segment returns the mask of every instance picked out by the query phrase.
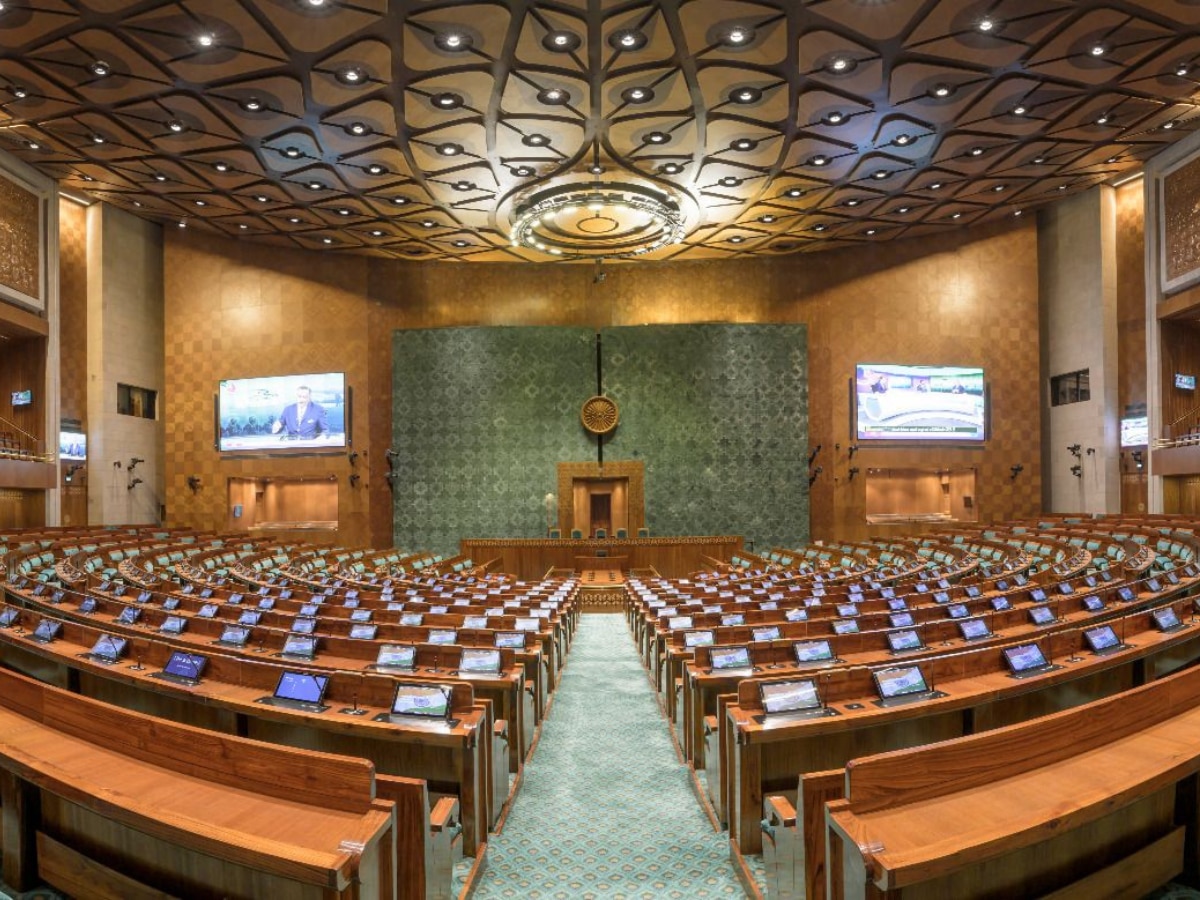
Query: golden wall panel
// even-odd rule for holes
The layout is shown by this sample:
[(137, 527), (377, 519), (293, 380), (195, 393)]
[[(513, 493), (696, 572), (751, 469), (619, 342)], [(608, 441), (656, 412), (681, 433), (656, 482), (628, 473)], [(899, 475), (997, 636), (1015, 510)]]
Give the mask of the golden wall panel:
[[(212, 449), (211, 396), (219, 378), (279, 372), (346, 369), (355, 390), (355, 434), (362, 482), (355, 491), (343, 490), (339, 510), (346, 543), (391, 544), (391, 502), (384, 451), (391, 440), (391, 334), (395, 329), (482, 325), (620, 326), (653, 323), (803, 323), (809, 326), (810, 447), (822, 446), (816, 462), (825, 468), (812, 489), (812, 535), (816, 538), (861, 538), (872, 532), (865, 523), (865, 479), (848, 480), (849, 466), (977, 468), (976, 508), (981, 523), (1035, 515), (1040, 507), (1038, 299), (1035, 225), (1025, 221), (882, 245), (773, 259), (611, 265), (599, 282), (592, 266), (549, 264), (459, 266), (294, 252), (263, 253), (232, 242), (191, 234), (167, 234), (168, 508), (172, 524), (208, 527), (225, 520), (221, 499), (207, 487), (234, 475), (265, 475), (281, 464), (258, 460), (221, 460)], [(849, 379), (863, 360), (984, 366), (991, 394), (993, 436), (980, 448), (864, 449), (851, 461)], [(287, 474), (349, 473), (345, 457), (288, 463)], [(194, 498), (184, 484), (187, 474), (201, 474), (206, 486)], [(1010, 465), (1024, 464), (1020, 478), (1010, 479)]]
[(38, 195), (19, 186), (6, 178), (0, 177), (0, 284), (35, 300), (43, 300), (41, 281), (41, 231), (40, 200)]

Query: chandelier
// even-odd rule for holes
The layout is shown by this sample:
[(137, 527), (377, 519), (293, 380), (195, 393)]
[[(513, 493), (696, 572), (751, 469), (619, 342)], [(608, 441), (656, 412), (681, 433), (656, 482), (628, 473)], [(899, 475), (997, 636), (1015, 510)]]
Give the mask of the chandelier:
[(648, 253), (679, 241), (685, 233), (685, 221), (678, 202), (664, 191), (630, 183), (611, 182), (560, 185), (536, 192), (519, 203), (513, 213), (513, 225), (510, 237), (512, 245), (567, 259), (592, 259), (629, 257)]

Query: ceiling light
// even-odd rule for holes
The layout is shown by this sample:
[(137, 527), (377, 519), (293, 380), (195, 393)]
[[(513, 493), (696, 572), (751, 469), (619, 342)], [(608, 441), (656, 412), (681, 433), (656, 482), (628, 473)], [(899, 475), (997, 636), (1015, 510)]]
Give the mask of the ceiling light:
[(431, 228), (435, 227), (437, 223), (433, 220), (429, 219), (421, 220), (421, 226), (427, 228)]
[(367, 78), (365, 70), (358, 66), (350, 65), (339, 68), (335, 73), (335, 78), (340, 82), (347, 85), (355, 85), (363, 83)]
[(473, 43), (471, 36), (461, 31), (442, 32), (434, 37), (434, 42), (437, 47), (447, 52), (462, 52), (470, 49)]
[(319, 181), (315, 180), (308, 182), (306, 186), (311, 190), (316, 191), (323, 190), (325, 187), (323, 183)]
[(599, 175), (604, 173), (604, 167), (597, 163), (588, 167), (588, 172), (594, 175)]
[(453, 189), (460, 192), (468, 192), (476, 189), (476, 185), (473, 183), (465, 180), (461, 180), (454, 183)]
[(644, 33), (636, 29), (620, 29), (609, 35), (608, 42), (612, 48), (619, 50), (634, 50), (639, 49), (645, 45), (648, 39)]
[(259, 202), (264, 203), (269, 201), (269, 197), (265, 195), (256, 195), (255, 200)]
[(810, 158), (809, 164), (813, 166), (820, 167), (827, 165), (830, 161), (829, 157), (823, 154), (817, 154)]
[(969, 155), (976, 157), (980, 156), (985, 152), (983, 147), (974, 147), (969, 150)]
[(900, 134), (893, 139), (892, 143), (898, 146), (905, 146), (912, 141), (912, 137), (907, 134)]
[(153, 176), (154, 180), (161, 183), (164, 183), (168, 181), (167, 175), (160, 173), (154, 173)]
[(177, 119), (173, 119), (167, 122), (167, 126), (170, 131), (174, 133), (182, 133), (186, 127), (183, 122)]
[(803, 189), (797, 187), (793, 187), (785, 191), (785, 196), (792, 198), (799, 198), (805, 193)]
[(952, 95), (955, 89), (950, 85), (945, 83), (939, 83), (931, 88), (929, 92), (934, 98), (946, 98)]
[(219, 161), (213, 164), (214, 169), (219, 172), (228, 172), (230, 167), (229, 164), (223, 161)]
[(661, 171), (665, 174), (673, 175), (681, 173), (683, 170), (683, 166), (677, 163), (668, 163), (661, 166)]
[(241, 104), (242, 108), (248, 111), (255, 112), (262, 110), (264, 106), (263, 102), (258, 97), (251, 97), (242, 101)]
[(1067, 186), (1067, 185), (1063, 184), (1063, 185), (1058, 186), (1057, 190), (1061, 191), (1066, 190)]
[(960, 218), (962, 214), (958, 212), (951, 214), (951, 219), (956, 219)]
[(812, 227), (811, 231), (819, 232), (824, 232), (828, 227), (824, 224), (817, 224)]
[(928, 187), (929, 190), (939, 190), (942, 186), (942, 182), (932, 182)]
[(738, 151), (749, 151), (755, 149), (757, 146), (757, 141), (746, 138), (739, 139), (735, 139), (730, 145), (731, 149)]
[(458, 239), (453, 242), (453, 246), (460, 248), (464, 248), (470, 246), (470, 242), (462, 239)]
[(744, 239), (744, 237), (739, 235), (735, 235), (728, 238), (729, 242), (734, 243), (741, 243)]
[(1106, 164), (1114, 164), (1118, 161), (1118, 157), (1114, 156), (1106, 159)]
[(367, 166), (367, 170), (369, 174), (378, 176), (387, 173), (387, 167), (377, 163), (373, 163)]
[(1037, 156), (1032, 159), (1032, 163), (1037, 164), (1042, 164), (1046, 161), (1044, 156)]
[(533, 146), (537, 147), (546, 146), (551, 142), (547, 136), (537, 133), (527, 135), (522, 138), (522, 143), (528, 146)]
[(733, 102), (739, 104), (749, 104), (754, 103), (761, 99), (762, 95), (762, 91), (758, 88), (747, 86), (743, 86), (732, 90), (729, 95), (729, 99)]
[(553, 52), (571, 53), (580, 46), (581, 40), (579, 36), (571, 32), (563, 30), (549, 31), (542, 40), (543, 47)]
[(91, 182), (95, 181), (94, 177), (90, 175), (82, 174), (82, 179), (87, 182)]
[(202, 48), (212, 48), (216, 43), (216, 36), (212, 33), (201, 33), (195, 37), (196, 43)]
[(670, 137), (667, 133), (659, 131), (655, 131), (646, 134), (644, 140), (649, 143), (658, 144), (663, 144), (669, 142)]
[(755, 33), (753, 28), (747, 25), (738, 24), (730, 27), (721, 35), (720, 42), (728, 46), (738, 47), (747, 45), (753, 40)]
[(1168, 121), (1161, 126), (1163, 130), (1168, 130), (1172, 129), (1175, 125), (1175, 121)]
[(826, 64), (825, 68), (830, 72), (837, 75), (846, 74), (854, 70), (857, 64), (855, 59), (851, 57), (843, 55), (838, 55), (831, 58)]
[(1090, 56), (1099, 57), (1104, 55), (1108, 49), (1106, 45), (1102, 43), (1094, 43), (1089, 49)]
[(444, 156), (456, 156), (463, 153), (463, 147), (459, 144), (447, 142), (437, 145), (436, 150), (437, 153)]
[(511, 170), (513, 175), (523, 178), (527, 177), (531, 177), (537, 173), (534, 168), (527, 165), (520, 165)]
[(28, 141), (27, 144), (28, 149), (35, 151), (41, 149), (40, 144), (34, 141)]
[(896, 214), (904, 214), (909, 213), (910, 207), (906, 206), (902, 206), (896, 209)]
[(293, 159), (297, 159), (302, 155), (300, 150), (295, 147), (288, 147), (281, 152), (287, 157)]
[(871, 177), (879, 180), (887, 178), (891, 173), (887, 170), (880, 169), (872, 173)]
[(1018, 217), (1022, 215), (1023, 214), (1023, 210), (1022, 209), (1018, 209), (1013, 212), (1013, 216)]
[(105, 139), (102, 135), (98, 134), (92, 134), (91, 137), (92, 142), (97, 144), (101, 144), (105, 143)]
[(186, 221), (182, 220), (180, 220), (177, 224), (178, 227), (182, 229), (187, 227), (187, 225)]
[(292, 224), (300, 224), (302, 220), (299, 217), (293, 216), (288, 218), (288, 222)]
[(732, 176), (726, 176), (721, 178), (720, 178), (718, 183), (722, 186), (727, 187), (736, 187), (742, 185), (742, 179)]
[(777, 218), (775, 215), (769, 214), (765, 214), (759, 217), (759, 221), (765, 224), (770, 224), (775, 222)]
[(1105, 112), (1098, 116), (1095, 121), (1097, 125), (1106, 125), (1110, 120), (1109, 113)]
[(336, 211), (337, 214), (343, 216), (347, 216), (351, 215), (351, 210), (347, 208), (338, 208)]
[(248, 225), (242, 223), (238, 225), (239, 229), (244, 230), (248, 229)]
[(329, 2), (329, 0), (297, 0), (301, 6), (313, 9), (319, 9), (325, 7)]
[(995, 19), (989, 16), (985, 16), (976, 23), (976, 29), (982, 33), (992, 33), (999, 29), (999, 22)]
[(878, 229), (872, 228), (867, 230), (863, 233), (869, 236), (876, 234), (877, 230)]
[(632, 87), (622, 91), (621, 96), (623, 101), (635, 104), (646, 103), (654, 99), (654, 93), (650, 88), (644, 87)]
[(322, 237), (322, 242), (327, 245), (329, 245), (333, 243), (334, 242), (332, 238), (328, 237), (324, 237), (323, 239)]
[(827, 124), (832, 125), (838, 125), (845, 121), (846, 116), (842, 112), (834, 110), (826, 114), (822, 121)]
[(350, 134), (354, 136), (363, 136), (370, 133), (372, 129), (365, 123), (356, 121), (351, 123), (344, 128)]
[(395, 196), (390, 198), (390, 202), (394, 205), (406, 205), (409, 201), (408, 197), (399, 196)]
[(1018, 105), (1013, 107), (1011, 111), (1013, 115), (1022, 116), (1026, 114), (1028, 110), (1024, 105)]
[(385, 232), (379, 229), (375, 229), (370, 231), (371, 236), (376, 237), (380, 237), (384, 236)]
[(11, 91), (15, 99), (24, 99), (28, 96), (27, 92), (24, 88), (17, 86), (12, 86)]
[(1190, 66), (1186, 63), (1180, 63), (1175, 70), (1175, 74), (1180, 77), (1184, 77), (1188, 75), (1190, 71)]
[(860, 200), (856, 198), (851, 198), (844, 201), (844, 205), (848, 207), (854, 207), (860, 204)]
[(998, 192), (996, 193), (1002, 192), (1006, 189), (1006, 185), (1000, 184), (1002, 185), (996, 185), (992, 188), (993, 192)]
[(436, 108), (445, 110), (456, 109), (464, 105), (464, 98), (459, 94), (452, 92), (441, 92), (432, 96), (430, 99), (431, 104)]
[(95, 75), (99, 77), (104, 77), (112, 73), (112, 66), (107, 62), (99, 59), (92, 62), (89, 67), (90, 71)]
[(570, 100), (570, 93), (561, 88), (550, 88), (539, 91), (537, 95), (538, 102), (548, 105), (566, 105)]

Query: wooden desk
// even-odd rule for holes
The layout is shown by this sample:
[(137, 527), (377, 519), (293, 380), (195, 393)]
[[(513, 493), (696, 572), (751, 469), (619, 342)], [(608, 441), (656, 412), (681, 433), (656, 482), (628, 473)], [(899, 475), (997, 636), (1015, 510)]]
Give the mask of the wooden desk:
[(539, 579), (552, 568), (576, 569), (576, 557), (596, 558), (596, 550), (606, 550), (609, 559), (624, 556), (630, 569), (654, 569), (667, 577), (682, 577), (691, 572), (708, 567), (711, 560), (728, 561), (742, 549), (743, 539), (739, 536), (720, 536), (628, 538), (624, 539), (465, 539), (460, 542), (460, 553), (476, 560), (496, 560), (499, 569), (522, 579)]

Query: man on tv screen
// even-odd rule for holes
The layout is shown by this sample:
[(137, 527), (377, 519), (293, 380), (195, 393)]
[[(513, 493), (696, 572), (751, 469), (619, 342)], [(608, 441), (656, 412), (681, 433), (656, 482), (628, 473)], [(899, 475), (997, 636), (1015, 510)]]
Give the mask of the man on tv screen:
[(302, 385), (296, 389), (296, 402), (285, 407), (272, 426), (272, 433), (277, 434), (284, 430), (287, 439), (310, 440), (329, 432), (324, 408), (311, 400), (311, 391), (308, 386)]

